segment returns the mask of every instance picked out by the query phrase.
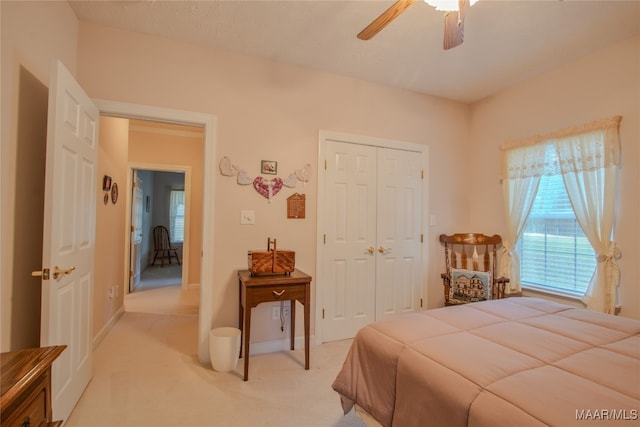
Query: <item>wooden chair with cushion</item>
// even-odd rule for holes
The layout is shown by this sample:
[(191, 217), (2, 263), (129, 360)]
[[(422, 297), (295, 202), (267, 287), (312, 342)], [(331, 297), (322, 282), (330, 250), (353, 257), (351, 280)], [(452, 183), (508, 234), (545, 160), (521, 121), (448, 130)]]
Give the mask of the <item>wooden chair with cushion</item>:
[(440, 275), (443, 280), (445, 301), (445, 305), (448, 306), (492, 299), (504, 299), (505, 288), (510, 278), (502, 277), (496, 277), (497, 267), (497, 248), (502, 244), (502, 238), (498, 235), (489, 236), (477, 233), (468, 233), (466, 234), (440, 235), (439, 240), (443, 245), (445, 257), (446, 271)]
[(160, 225), (153, 228), (154, 244), (154, 249), (155, 251), (153, 260), (151, 265), (155, 265), (157, 259), (161, 260), (161, 267), (164, 267), (164, 260), (168, 259), (170, 265), (174, 256), (179, 266), (181, 264), (178, 254), (177, 248), (173, 247), (171, 243), (169, 233), (166, 227)]

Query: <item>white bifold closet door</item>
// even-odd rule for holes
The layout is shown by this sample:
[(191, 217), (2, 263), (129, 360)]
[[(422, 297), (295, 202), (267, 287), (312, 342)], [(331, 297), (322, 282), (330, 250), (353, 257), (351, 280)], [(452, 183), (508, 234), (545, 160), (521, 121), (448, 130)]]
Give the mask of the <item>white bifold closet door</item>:
[(333, 141), (326, 141), (325, 206), (325, 231), (323, 285), (324, 302), (323, 342), (354, 337), (359, 329), (369, 323), (395, 314), (417, 311), (420, 307), (422, 260), (422, 157), (416, 152)]

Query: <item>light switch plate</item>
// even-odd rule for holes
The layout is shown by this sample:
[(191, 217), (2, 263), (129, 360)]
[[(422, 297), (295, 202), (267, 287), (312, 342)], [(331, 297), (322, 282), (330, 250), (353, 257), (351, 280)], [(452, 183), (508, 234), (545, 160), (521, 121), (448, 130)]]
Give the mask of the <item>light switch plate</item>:
[(255, 211), (251, 210), (241, 210), (240, 221), (241, 225), (250, 225), (255, 224)]

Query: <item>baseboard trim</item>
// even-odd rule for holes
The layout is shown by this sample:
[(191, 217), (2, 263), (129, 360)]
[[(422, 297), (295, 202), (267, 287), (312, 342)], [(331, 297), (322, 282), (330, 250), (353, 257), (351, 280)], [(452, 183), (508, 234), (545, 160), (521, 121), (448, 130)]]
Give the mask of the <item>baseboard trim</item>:
[(96, 335), (93, 340), (93, 349), (95, 350), (105, 337), (108, 333), (115, 325), (120, 318), (125, 313), (124, 307), (124, 303), (105, 325)]

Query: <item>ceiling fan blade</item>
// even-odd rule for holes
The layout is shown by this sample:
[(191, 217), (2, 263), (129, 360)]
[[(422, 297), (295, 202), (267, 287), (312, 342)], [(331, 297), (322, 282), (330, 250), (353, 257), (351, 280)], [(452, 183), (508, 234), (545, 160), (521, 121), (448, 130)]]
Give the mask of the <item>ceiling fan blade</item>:
[(372, 38), (393, 20), (417, 0), (398, 0), (372, 22), (357, 35), (358, 38), (362, 40), (368, 40)]
[(459, 8), (457, 12), (449, 12), (445, 14), (444, 33), (443, 48), (446, 50), (456, 47), (462, 44), (464, 39), (464, 22), (466, 11), (469, 5), (469, 0), (459, 0)]

